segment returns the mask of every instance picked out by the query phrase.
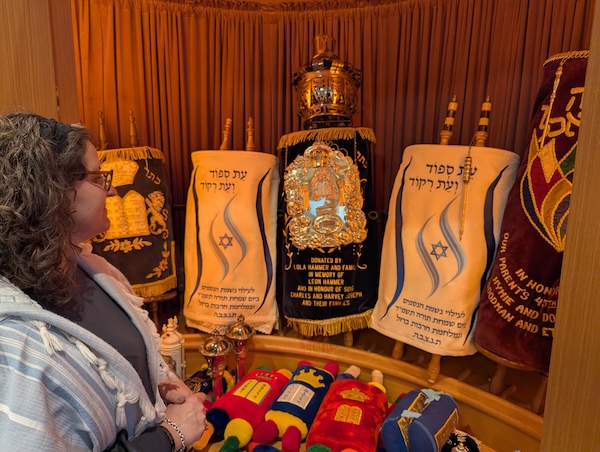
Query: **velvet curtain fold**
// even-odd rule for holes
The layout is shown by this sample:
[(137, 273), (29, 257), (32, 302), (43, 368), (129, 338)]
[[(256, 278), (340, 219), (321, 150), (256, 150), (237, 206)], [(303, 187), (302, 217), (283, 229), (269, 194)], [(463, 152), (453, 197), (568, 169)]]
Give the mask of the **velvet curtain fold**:
[[(524, 153), (534, 100), (542, 75), (542, 65), (549, 56), (565, 51), (589, 48), (594, 0), (465, 0), (333, 1), (121, 0), (71, 0), (72, 8), (81, 121), (96, 133), (99, 112), (104, 112), (109, 148), (129, 146), (129, 112), (133, 110), (141, 143), (164, 151), (174, 205), (184, 205), (192, 168), (190, 155), (193, 151), (218, 148), (225, 119), (232, 118), (232, 148), (245, 149), (247, 118), (254, 118), (256, 150), (276, 154), (279, 137), (302, 129), (291, 79), (295, 71), (312, 61), (314, 35), (327, 34), (336, 39), (335, 53), (362, 71), (363, 77), (359, 95), (359, 112), (354, 116), (353, 125), (373, 128), (378, 140), (372, 151), (376, 208), (386, 210), (404, 147), (417, 143), (437, 143), (449, 100), (455, 95), (459, 104), (451, 144), (469, 144), (476, 130), (482, 102), (488, 94), (492, 103), (488, 145)], [(173, 220), (181, 229), (183, 215)]]

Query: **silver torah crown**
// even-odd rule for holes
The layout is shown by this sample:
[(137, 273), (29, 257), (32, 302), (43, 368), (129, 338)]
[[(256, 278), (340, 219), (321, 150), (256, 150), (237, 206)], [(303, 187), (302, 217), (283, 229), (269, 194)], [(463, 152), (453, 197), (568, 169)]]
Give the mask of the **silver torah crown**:
[(352, 115), (357, 112), (357, 91), (361, 84), (362, 75), (360, 70), (353, 67), (350, 63), (342, 61), (332, 50), (334, 38), (324, 35), (319, 35), (314, 38), (315, 53), (312, 62), (301, 68), (294, 74), (292, 82), (296, 90), (299, 106), (299, 113), (303, 119), (303, 129), (313, 129), (327, 127), (337, 127), (352, 126)]

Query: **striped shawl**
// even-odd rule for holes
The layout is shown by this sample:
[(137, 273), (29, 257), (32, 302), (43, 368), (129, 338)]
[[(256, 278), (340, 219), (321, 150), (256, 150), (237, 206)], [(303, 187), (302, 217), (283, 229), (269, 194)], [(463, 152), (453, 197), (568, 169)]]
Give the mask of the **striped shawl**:
[(125, 429), (130, 439), (164, 418), (165, 406), (158, 392), (158, 383), (164, 379), (166, 366), (160, 355), (160, 338), (154, 325), (141, 307), (143, 301), (133, 293), (125, 277), (104, 259), (91, 253), (91, 247), (85, 244), (78, 263), (122, 308), (130, 317), (144, 339), (151, 381), (156, 390), (156, 404), (152, 404), (137, 373), (127, 360), (112, 347), (92, 333), (70, 321), (43, 308), (4, 278), (0, 278), (0, 450), (71, 451), (88, 450), (101, 451), (113, 444), (119, 431)]

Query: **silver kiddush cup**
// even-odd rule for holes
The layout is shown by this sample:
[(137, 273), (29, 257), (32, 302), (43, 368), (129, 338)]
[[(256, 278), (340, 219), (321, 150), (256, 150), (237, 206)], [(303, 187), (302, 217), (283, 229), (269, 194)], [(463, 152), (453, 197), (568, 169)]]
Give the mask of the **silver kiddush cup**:
[(227, 338), (233, 343), (237, 365), (236, 380), (238, 382), (244, 377), (245, 373), (244, 361), (246, 357), (247, 347), (247, 342), (254, 336), (255, 332), (254, 328), (244, 322), (244, 316), (240, 314), (237, 319), (237, 321), (230, 326), (226, 334)]
[(226, 362), (226, 355), (232, 350), (232, 345), (217, 329), (213, 330), (212, 336), (206, 339), (199, 349), (200, 353), (204, 356), (207, 362), (212, 382), (213, 390), (216, 399), (220, 398), (223, 394), (223, 388), (222, 379)]

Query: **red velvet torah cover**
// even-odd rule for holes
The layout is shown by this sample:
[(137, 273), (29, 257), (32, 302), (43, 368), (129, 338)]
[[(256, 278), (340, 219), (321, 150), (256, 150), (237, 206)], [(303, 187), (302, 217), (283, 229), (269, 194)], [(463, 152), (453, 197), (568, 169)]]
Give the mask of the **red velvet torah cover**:
[(479, 308), (475, 337), (475, 344), (519, 365), (543, 372), (548, 372), (552, 344), (561, 270), (570, 200), (587, 62), (588, 51), (573, 51), (552, 56), (543, 64), (544, 78), (537, 97), (529, 134), (529, 147), (521, 162), (516, 181), (509, 194), (503, 220), (499, 246), (489, 278), (484, 286)]

